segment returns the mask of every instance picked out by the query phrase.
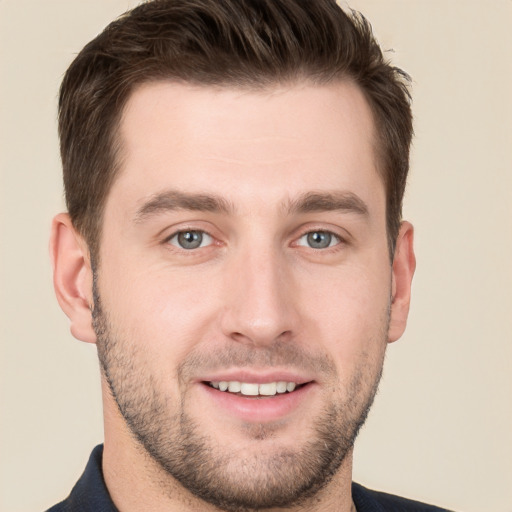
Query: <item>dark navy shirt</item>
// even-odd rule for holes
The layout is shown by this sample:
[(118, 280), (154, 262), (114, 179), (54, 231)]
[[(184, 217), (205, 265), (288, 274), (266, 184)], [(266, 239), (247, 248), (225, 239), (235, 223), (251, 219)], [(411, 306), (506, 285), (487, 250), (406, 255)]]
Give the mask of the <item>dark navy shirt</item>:
[[(103, 445), (99, 445), (93, 451), (83, 474), (67, 498), (60, 503), (50, 508), (47, 512), (118, 512), (110, 497), (103, 478), (102, 467), (102, 461)], [(448, 512), (447, 510), (392, 495), (366, 489), (357, 483), (352, 483), (352, 497), (358, 512)]]

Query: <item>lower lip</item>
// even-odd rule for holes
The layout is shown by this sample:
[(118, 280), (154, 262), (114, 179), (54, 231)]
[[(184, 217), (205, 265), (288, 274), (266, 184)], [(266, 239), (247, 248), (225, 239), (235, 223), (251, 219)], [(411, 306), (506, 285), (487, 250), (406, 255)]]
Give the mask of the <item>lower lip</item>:
[(265, 423), (284, 419), (287, 416), (297, 411), (305, 401), (311, 394), (316, 386), (314, 383), (307, 383), (294, 391), (289, 393), (278, 394), (268, 397), (246, 397), (241, 395), (220, 391), (202, 382), (200, 386), (206, 394), (210, 401), (230, 414), (245, 422), (258, 423)]

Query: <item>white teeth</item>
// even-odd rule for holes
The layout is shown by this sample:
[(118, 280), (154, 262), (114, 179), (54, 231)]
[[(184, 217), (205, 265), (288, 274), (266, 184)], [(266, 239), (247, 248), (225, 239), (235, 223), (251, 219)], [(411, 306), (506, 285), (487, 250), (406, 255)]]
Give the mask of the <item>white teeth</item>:
[(275, 382), (271, 383), (261, 384), (259, 387), (259, 393), (260, 395), (271, 396), (276, 394), (277, 390), (277, 384), (278, 383)]
[(285, 393), (287, 389), (287, 383), (284, 381), (280, 381), (276, 383), (277, 393)]
[(228, 387), (229, 392), (231, 392), (236, 393), (241, 391), (241, 383), (237, 381), (230, 381)]
[(241, 392), (243, 395), (252, 396), (257, 396), (259, 393), (259, 388), (258, 384), (245, 383), (241, 383)]
[(295, 391), (297, 384), (294, 382), (290, 382), (282, 381), (259, 384), (253, 383), (244, 383), (237, 381), (211, 381), (210, 385), (214, 388), (224, 392), (227, 391), (233, 393), (240, 393), (246, 396), (273, 396), (275, 395)]

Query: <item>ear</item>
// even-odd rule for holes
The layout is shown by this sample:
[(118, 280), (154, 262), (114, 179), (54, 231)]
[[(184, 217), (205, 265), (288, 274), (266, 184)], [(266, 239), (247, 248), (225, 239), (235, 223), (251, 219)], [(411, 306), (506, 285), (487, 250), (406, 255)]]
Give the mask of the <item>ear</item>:
[(70, 329), (73, 336), (83, 342), (96, 343), (96, 337), (92, 325), (92, 308), (93, 304), (92, 287), (92, 273), (87, 245), (81, 236), (77, 233), (72, 225), (69, 215), (63, 213), (56, 216), (52, 223), (50, 243), (50, 252), (53, 268), (53, 280), (55, 292), (60, 306), (71, 322)]
[(399, 339), (405, 330), (409, 310), (412, 280), (416, 266), (416, 262), (413, 245), (413, 236), (414, 232), (413, 227), (410, 223), (404, 221), (401, 225), (397, 239), (392, 271), (392, 297), (390, 321), (388, 336), (388, 341), (393, 342)]

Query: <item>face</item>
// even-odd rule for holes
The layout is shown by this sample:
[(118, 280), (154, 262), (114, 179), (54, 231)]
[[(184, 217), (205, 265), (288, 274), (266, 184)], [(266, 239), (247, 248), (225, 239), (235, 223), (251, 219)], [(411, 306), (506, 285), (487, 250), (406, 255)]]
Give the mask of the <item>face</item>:
[(123, 157), (121, 171), (110, 192), (105, 209), (99, 264), (96, 270), (94, 324), (102, 368), (112, 394), (135, 440), (163, 469), (170, 486), (177, 483), (200, 498), (227, 510), (291, 505), (312, 496), (331, 481), (350, 456), (353, 441), (376, 391), (388, 339), (393, 275), (387, 248), (384, 187), (376, 167), (372, 115), (362, 93), (348, 82), (319, 87), (303, 85), (257, 92), (161, 83), (141, 86), (128, 102), (120, 127)]

